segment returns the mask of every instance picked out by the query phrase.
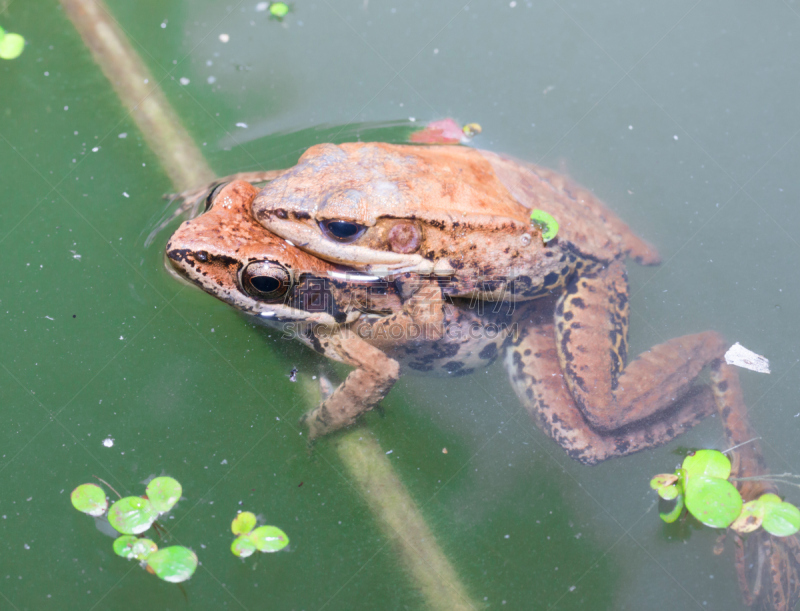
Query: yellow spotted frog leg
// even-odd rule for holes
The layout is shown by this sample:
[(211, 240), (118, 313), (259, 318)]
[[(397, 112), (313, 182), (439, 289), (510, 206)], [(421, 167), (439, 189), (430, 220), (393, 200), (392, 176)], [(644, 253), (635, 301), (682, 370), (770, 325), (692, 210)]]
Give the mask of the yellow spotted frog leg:
[[(733, 533), (736, 550), (736, 566), (738, 579), (745, 603), (758, 609), (778, 611), (792, 611), (800, 600), (800, 542), (796, 536), (784, 537), (774, 537), (761, 528), (750, 534), (742, 536)], [(746, 408), (743, 401), (738, 376), (734, 368), (718, 360), (712, 365), (711, 376), (712, 387), (719, 406), (727, 444), (735, 449), (729, 454), (732, 461), (732, 476), (741, 478), (768, 474), (758, 441), (754, 441), (757, 435), (750, 425)], [(745, 501), (753, 500), (766, 492), (777, 493), (776, 487), (770, 482), (762, 480), (748, 480), (735, 482)]]
[(679, 337), (653, 347), (626, 366), (628, 322), (628, 287), (624, 264), (619, 260), (606, 265), (598, 265), (573, 279), (558, 301), (555, 317), (558, 356), (571, 394), (591, 426), (600, 431), (612, 431), (647, 418), (670, 407), (687, 393), (702, 369), (724, 353), (725, 346), (722, 337), (713, 331)]
[(526, 303), (514, 318), (519, 332), (506, 349), (505, 362), (512, 385), (521, 402), (539, 427), (565, 449), (571, 457), (585, 464), (594, 464), (616, 456), (622, 456), (665, 443), (686, 431), (715, 411), (714, 398), (708, 386), (698, 386), (690, 390), (667, 416), (647, 424), (633, 424), (622, 431), (603, 433), (589, 427), (582, 412), (573, 399), (560, 366), (555, 344), (556, 334), (553, 320), (554, 300), (549, 298)]

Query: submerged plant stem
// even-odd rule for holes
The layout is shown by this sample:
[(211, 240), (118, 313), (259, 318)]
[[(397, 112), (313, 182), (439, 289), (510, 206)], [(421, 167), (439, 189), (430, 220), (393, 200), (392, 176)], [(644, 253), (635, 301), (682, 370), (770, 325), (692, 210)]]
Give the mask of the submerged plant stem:
[[(100, 0), (61, 0), (63, 7), (124, 105), (131, 113), (148, 144), (158, 157), (177, 191), (183, 191), (211, 181), (215, 175), (169, 105), (158, 85)], [(436, 611), (464, 611), (477, 609), (481, 606), (472, 601), (449, 561), (437, 543), (414, 501), (400, 480), (379, 444), (363, 427), (341, 434), (334, 442), (340, 457), (387, 538), (395, 544), (395, 548), (426, 602), (426, 608)]]
[(335, 441), (339, 455), (386, 535), (392, 542), (426, 601), (426, 608), (438, 611), (457, 611), (480, 608), (478, 604), (472, 601), (449, 561), (437, 543), (415, 502), (399, 479), (384, 451), (366, 428), (357, 427), (338, 436)]
[(131, 114), (148, 145), (158, 157), (161, 164), (177, 190), (182, 191), (212, 180), (215, 175), (168, 103), (158, 83), (134, 49), (101, 0), (60, 0), (65, 11), (125, 107)]

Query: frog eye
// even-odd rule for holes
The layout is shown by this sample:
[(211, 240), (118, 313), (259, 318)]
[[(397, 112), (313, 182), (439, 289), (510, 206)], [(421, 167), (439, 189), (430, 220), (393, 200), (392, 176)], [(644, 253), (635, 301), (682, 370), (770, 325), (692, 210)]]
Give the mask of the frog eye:
[(206, 199), (205, 203), (205, 207), (204, 211), (208, 211), (213, 205), (215, 199), (228, 183), (229, 182), (224, 182), (217, 185), (211, 190)]
[(365, 231), (366, 227), (362, 225), (347, 221), (337, 220), (329, 220), (320, 222), (320, 227), (325, 234), (332, 239), (342, 243), (351, 243), (358, 239)]
[(257, 261), (249, 264), (242, 272), (241, 281), (244, 291), (254, 298), (264, 300), (274, 300), (279, 299), (285, 295), (292, 286), (292, 275), (282, 266), (276, 263), (268, 261)]

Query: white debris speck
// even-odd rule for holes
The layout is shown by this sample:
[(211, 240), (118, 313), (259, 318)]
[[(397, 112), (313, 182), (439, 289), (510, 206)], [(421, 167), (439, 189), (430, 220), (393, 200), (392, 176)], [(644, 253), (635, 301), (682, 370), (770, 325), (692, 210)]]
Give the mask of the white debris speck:
[(181, 77), (179, 80), (180, 84), (184, 86), (189, 84), (191, 80), (186, 77)]
[(167, 25), (168, 20), (165, 19), (160, 25), (161, 28), (164, 29), (168, 26)]
[(385, 453), (387, 455), (394, 453), (393, 452), (393, 450), (390, 450)]
[(572, 592), (576, 590), (576, 586), (574, 585), (569, 588), (570, 593), (571, 592)]
[(69, 110), (69, 106), (64, 106), (64, 111), (68, 111)]
[(73, 258), (77, 260), (81, 260), (82, 256), (75, 251), (73, 250), (69, 251), (73, 253)]
[(212, 75), (207, 78), (207, 83), (210, 84), (214, 84), (216, 81), (216, 77)]
[(263, 12), (267, 10), (269, 6), (269, 2), (260, 2), (256, 5), (255, 10), (258, 12)]
[(100, 149), (100, 147), (98, 146), (93, 148), (92, 147), (92, 152), (98, 152)]
[(416, 120), (416, 118), (414, 117), (409, 117), (409, 121), (411, 122), (415, 122)]
[(120, 340), (124, 340), (124, 336), (120, 336), (119, 339)]
[(49, 320), (53, 321), (55, 320), (51, 317), (46, 315), (45, 318)]
[(112, 447), (114, 444), (114, 439), (110, 437), (108, 437), (102, 441), (102, 444), (106, 447)]
[(437, 54), (439, 53), (439, 49), (438, 48), (434, 48), (433, 50), (433, 54)]
[(29, 545), (26, 542), (24, 545), (24, 549), (29, 550), (31, 549)]
[(230, 38), (230, 37), (227, 33), (223, 33), (219, 35), (219, 39), (222, 43), (226, 43), (229, 42)]
[(228, 463), (227, 459), (223, 459), (220, 464), (223, 465), (227, 465)]
[(633, 126), (631, 125), (629, 125), (628, 128), (629, 130), (633, 130)]
[(121, 132), (123, 133), (118, 134), (118, 138), (123, 139), (127, 138), (127, 135), (129, 135), (125, 132)]
[(737, 342), (725, 353), (725, 359), (727, 364), (734, 365), (762, 373), (770, 374), (769, 363), (768, 359), (745, 348)]
[(549, 85), (543, 90), (543, 94), (546, 95), (555, 89), (555, 86), (553, 85)]
[(673, 138), (676, 142), (679, 138), (678, 135), (674, 135)]
[(239, 122), (235, 124), (237, 125), (235, 126), (246, 129), (248, 128), (248, 125), (246, 123), (242, 122)]
[(124, 192), (122, 193), (125, 198), (129, 198), (131, 196), (126, 192)]
[(510, 8), (515, 8), (517, 6), (517, 2), (512, 0), (509, 4)]

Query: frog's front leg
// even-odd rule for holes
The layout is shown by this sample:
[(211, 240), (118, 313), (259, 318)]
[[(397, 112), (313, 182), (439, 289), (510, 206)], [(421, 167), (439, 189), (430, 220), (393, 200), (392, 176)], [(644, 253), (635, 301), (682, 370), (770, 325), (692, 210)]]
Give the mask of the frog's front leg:
[(666, 443), (701, 421), (715, 410), (714, 397), (709, 386), (698, 386), (686, 393), (668, 416), (650, 423), (638, 423), (610, 433), (597, 432), (590, 427), (572, 397), (561, 369), (555, 345), (556, 336), (552, 314), (554, 304), (550, 298), (529, 303), (515, 320), (519, 332), (506, 350), (506, 364), (515, 392), (538, 426), (564, 448), (571, 457), (585, 464), (594, 464), (615, 456), (621, 456)]
[(309, 428), (309, 434), (312, 439), (353, 424), (360, 415), (373, 408), (389, 391), (399, 376), (399, 364), (380, 350), (370, 345), (355, 332), (347, 328), (338, 328), (334, 330), (323, 327), (312, 329), (314, 336), (312, 342), (316, 349), (329, 357), (355, 367), (345, 380), (317, 408), (305, 415), (303, 420)]
[(599, 431), (611, 431), (642, 420), (670, 407), (685, 395), (702, 369), (724, 353), (725, 346), (722, 337), (713, 331), (679, 337), (653, 347), (626, 366), (628, 321), (628, 287), (624, 264), (619, 260), (607, 265), (573, 279), (557, 303), (555, 319), (558, 354), (570, 392), (590, 424)]

